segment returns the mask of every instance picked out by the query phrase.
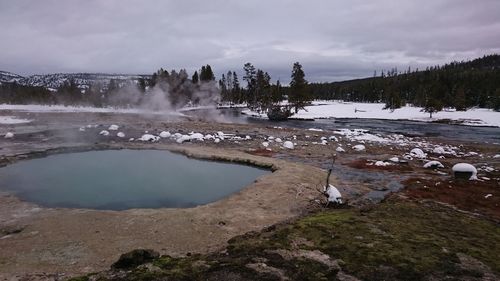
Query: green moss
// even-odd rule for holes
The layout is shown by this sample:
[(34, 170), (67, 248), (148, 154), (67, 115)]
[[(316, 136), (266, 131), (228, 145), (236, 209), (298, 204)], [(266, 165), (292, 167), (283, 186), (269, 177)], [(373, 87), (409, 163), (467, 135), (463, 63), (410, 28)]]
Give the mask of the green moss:
[(497, 272), (500, 272), (500, 263), (497, 256), (500, 251), (500, 229), (495, 224), (465, 215), (434, 204), (423, 205), (405, 202), (386, 202), (379, 205), (369, 212), (361, 213), (356, 210), (342, 210), (326, 212), (302, 219), (295, 224), (293, 231), (313, 242), (314, 246), (308, 248), (316, 248), (334, 257), (342, 259), (345, 263), (344, 270), (363, 278), (368, 278), (377, 272), (381, 266), (387, 266), (396, 270), (395, 276), (402, 279), (418, 279), (429, 274), (439, 272), (450, 275), (458, 274), (463, 275), (464, 271), (458, 267), (457, 253), (463, 253), (471, 256), (485, 263)]

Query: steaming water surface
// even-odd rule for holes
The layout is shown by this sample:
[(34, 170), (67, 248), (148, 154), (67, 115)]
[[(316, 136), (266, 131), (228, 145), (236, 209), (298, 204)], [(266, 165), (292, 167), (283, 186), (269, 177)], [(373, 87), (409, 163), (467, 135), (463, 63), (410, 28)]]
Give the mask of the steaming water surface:
[(135, 208), (189, 207), (217, 201), (239, 190), (253, 182), (256, 178), (270, 172), (270, 171), (242, 165), (213, 162), (192, 159), (166, 151), (148, 150), (110, 150), (108, 151), (95, 151), (54, 155), (42, 158), (18, 162), (0, 169), (0, 188), (14, 193), (21, 199), (49, 207), (62, 207), (119, 210)]

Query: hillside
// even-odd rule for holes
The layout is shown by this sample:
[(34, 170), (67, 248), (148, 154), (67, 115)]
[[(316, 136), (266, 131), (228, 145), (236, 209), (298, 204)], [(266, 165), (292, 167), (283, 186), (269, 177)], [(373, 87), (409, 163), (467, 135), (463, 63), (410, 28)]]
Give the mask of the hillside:
[(417, 69), (413, 70), (409, 69), (401, 72), (396, 69), (384, 72), (369, 78), (329, 83), (313, 83), (309, 85), (312, 94), (315, 99), (331, 100), (333, 99), (360, 102), (387, 102), (389, 106), (407, 103), (411, 103), (418, 106), (425, 106), (428, 101), (433, 99), (437, 100), (444, 106), (462, 109), (474, 106), (495, 108), (500, 110), (500, 55), (494, 54), (470, 61), (454, 62), (440, 66), (429, 67), (424, 70)]
[(106, 88), (112, 79), (120, 84), (129, 81), (136, 81), (141, 78), (150, 78), (150, 75), (136, 75), (116, 74), (94, 73), (62, 73), (38, 75), (33, 75), (25, 77), (10, 72), (0, 71), (0, 82), (11, 83), (15, 82), (20, 85), (24, 86), (39, 87), (43, 87), (51, 90), (55, 90), (62, 86), (65, 83), (72, 81), (76, 84), (78, 88), (83, 89), (87, 88), (91, 85), (99, 84)]

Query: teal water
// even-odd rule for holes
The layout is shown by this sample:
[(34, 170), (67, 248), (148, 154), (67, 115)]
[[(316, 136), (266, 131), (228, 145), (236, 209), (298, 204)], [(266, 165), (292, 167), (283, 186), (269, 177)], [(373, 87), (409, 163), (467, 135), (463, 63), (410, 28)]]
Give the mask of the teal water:
[(243, 165), (190, 159), (185, 156), (166, 151), (150, 150), (107, 150), (53, 155), (43, 158), (22, 161), (0, 168), (0, 189), (11, 192), (23, 200), (33, 202), (42, 206), (51, 207), (85, 208), (111, 210), (122, 210), (134, 208), (191, 207), (216, 201), (242, 189), (258, 177), (271, 172), (266, 170)]

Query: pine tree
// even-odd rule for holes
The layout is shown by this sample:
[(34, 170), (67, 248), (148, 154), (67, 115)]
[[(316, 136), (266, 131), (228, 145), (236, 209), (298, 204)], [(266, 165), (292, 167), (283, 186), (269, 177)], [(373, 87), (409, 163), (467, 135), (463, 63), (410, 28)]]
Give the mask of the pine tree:
[(198, 72), (196, 70), (192, 76), (192, 83), (194, 84), (198, 84), (199, 80)]
[(239, 82), (237, 74), (233, 70), (233, 76), (232, 74), (233, 79), (232, 83), (233, 82), (231, 95), (233, 99), (232, 101), (235, 103), (241, 103), (243, 102), (241, 98), (241, 91)]
[(245, 100), (248, 104), (251, 109), (253, 109), (257, 102), (255, 95), (256, 85), (256, 71), (254, 66), (250, 63), (246, 63), (243, 68), (245, 73), (244, 77), (243, 75), (243, 80), (247, 82), (246, 95), (247, 95)]
[(465, 92), (463, 87), (459, 87), (456, 91), (456, 96), (454, 102), (454, 106), (457, 111), (467, 111), (466, 102)]
[(299, 109), (303, 109), (311, 100), (311, 96), (308, 90), (307, 86), (308, 82), (305, 79), (305, 74), (300, 63), (296, 62), (293, 66), (291, 77), (290, 88), (290, 94), (288, 98), (290, 103), (293, 105), (295, 113), (297, 113)]

